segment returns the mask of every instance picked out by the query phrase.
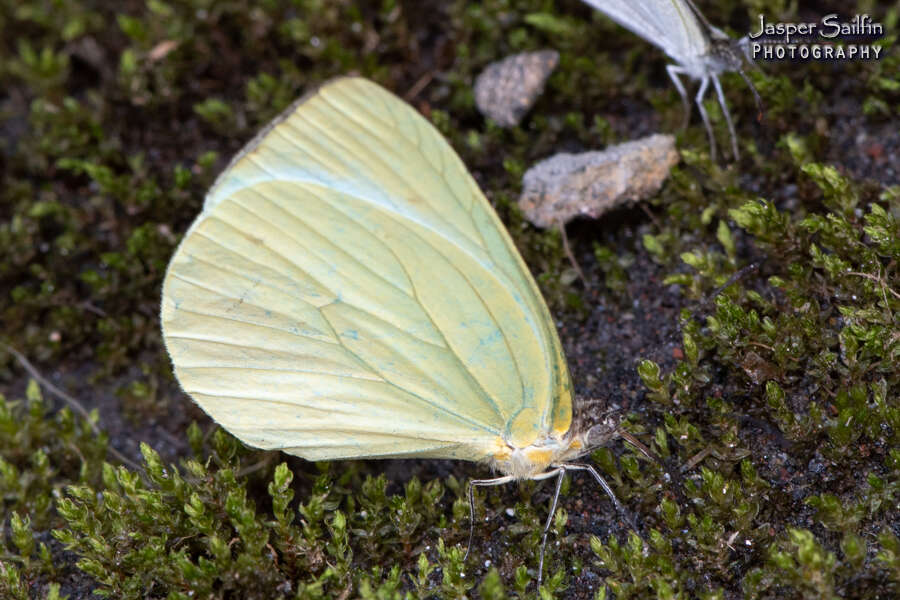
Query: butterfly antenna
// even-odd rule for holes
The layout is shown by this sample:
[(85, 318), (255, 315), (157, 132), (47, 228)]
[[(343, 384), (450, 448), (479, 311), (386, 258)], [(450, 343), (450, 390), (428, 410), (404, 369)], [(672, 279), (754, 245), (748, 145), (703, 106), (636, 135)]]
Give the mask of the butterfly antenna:
[[(688, 320), (700, 320), (706, 310), (711, 309), (714, 305), (715, 299), (726, 289), (736, 282), (742, 279), (750, 273), (758, 270), (762, 263), (760, 262), (754, 262), (738, 270), (729, 277), (725, 282), (699, 301), (694, 309), (690, 309)], [(678, 334), (683, 332), (682, 322), (679, 317), (679, 326), (677, 330), (666, 338), (666, 343), (672, 343), (677, 344), (681, 343), (678, 339)]]
[(633, 435), (620, 427), (616, 430), (617, 435), (626, 441), (647, 458), (664, 467), (662, 460), (645, 445)]
[(761, 124), (764, 120), (764, 106), (761, 98), (751, 79), (748, 76), (743, 69), (737, 69), (738, 74), (742, 77), (752, 92), (754, 97), (757, 109), (757, 121)]
[(686, 501), (682, 488), (683, 477), (680, 475), (687, 470), (683, 466), (679, 469), (674, 470), (670, 468), (663, 459), (653, 452), (632, 434), (619, 427), (616, 432), (618, 436), (626, 441), (646, 457), (656, 463), (664, 472), (667, 476), (669, 481), (676, 484), (676, 495), (680, 501)]
[(709, 445), (689, 459), (681, 468), (681, 473), (686, 473), (695, 467), (713, 452), (713, 447)]

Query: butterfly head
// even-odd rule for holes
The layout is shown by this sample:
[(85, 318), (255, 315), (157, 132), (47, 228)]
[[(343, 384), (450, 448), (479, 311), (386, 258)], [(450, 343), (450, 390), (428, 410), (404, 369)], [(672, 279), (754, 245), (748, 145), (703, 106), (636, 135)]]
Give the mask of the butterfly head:
[(722, 70), (736, 71), (744, 80), (753, 94), (757, 108), (757, 120), (762, 122), (764, 111), (762, 100), (757, 90), (745, 71), (744, 67), (748, 65), (753, 69), (760, 70), (759, 67), (753, 59), (749, 43), (749, 38), (746, 36), (736, 41), (729, 39), (714, 43), (714, 53), (717, 59), (726, 67)]

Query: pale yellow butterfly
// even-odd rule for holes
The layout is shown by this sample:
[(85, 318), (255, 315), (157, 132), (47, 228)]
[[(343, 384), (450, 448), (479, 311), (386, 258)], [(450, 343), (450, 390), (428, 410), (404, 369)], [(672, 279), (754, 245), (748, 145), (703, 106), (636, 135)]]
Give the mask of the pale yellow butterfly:
[[(557, 495), (565, 470), (588, 470), (615, 500), (609, 487), (593, 467), (569, 462), (620, 433), (609, 420), (585, 432), (573, 427), (571, 382), (558, 335), (540, 292), (502, 223), (454, 151), (430, 123), (404, 102), (370, 81), (346, 77), (328, 83), (287, 110), (241, 151), (209, 191), (202, 210), (171, 259), (164, 281), (161, 316), (164, 339), (182, 388), (218, 423), (251, 447), (280, 450), (309, 459), (432, 457), (486, 462), (503, 476), (471, 483), (490, 486), (515, 480), (557, 478)], [(543, 541), (556, 506), (555, 496)]]

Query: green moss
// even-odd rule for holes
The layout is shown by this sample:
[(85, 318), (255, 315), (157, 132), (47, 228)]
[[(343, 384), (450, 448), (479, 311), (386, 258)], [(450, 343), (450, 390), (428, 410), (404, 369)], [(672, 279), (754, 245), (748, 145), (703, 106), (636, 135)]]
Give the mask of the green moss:
[[(400, 566), (383, 575), (368, 568), (394, 562), (423, 572), (418, 584), (425, 590), (432, 569), (421, 544), (436, 522), (444, 517), (444, 488), (438, 480), (423, 485), (413, 478), (400, 495), (388, 495), (384, 477), (357, 481), (352, 470), (337, 478), (325, 464), (302, 503), (293, 501), (292, 473), (283, 462), (272, 471), (264, 514), (248, 496), (249, 480), (236, 474), (242, 459), (249, 458), (234, 439), (219, 431), (212, 438), (206, 463), (188, 460), (181, 469), (163, 463), (157, 453), (143, 444), (144, 465), (141, 473), (104, 463), (105, 439), (98, 440), (88, 424), (78, 424), (66, 409), (49, 418), (37, 387), (32, 382), (26, 402), (0, 402), (0, 426), (4, 432), (0, 484), (7, 512), (10, 546), (1, 549), (5, 556), (0, 591), (21, 598), (27, 582), (56, 576), (51, 550), (34, 536), (47, 530), (78, 558), (76, 566), (98, 584), (95, 593), (114, 598), (142, 598), (147, 590), (172, 598), (239, 593), (243, 597), (331, 597), (346, 588), (399, 586)], [(450, 595), (467, 588), (460, 546), (444, 546), (442, 540), (431, 554), (444, 573), (443, 589)], [(361, 489), (360, 496), (351, 495), (349, 486)]]
[[(0, 394), (0, 497), (5, 517), (0, 544), (0, 597), (29, 598), (30, 581), (51, 579), (59, 574), (58, 555), (52, 550), (47, 537), (39, 534), (61, 526), (63, 522), (56, 510), (56, 502), (62, 489), (67, 483), (95, 484), (100, 482), (100, 464), (106, 453), (106, 436), (97, 437), (89, 423), (77, 420), (67, 408), (51, 414), (36, 383), (32, 381), (28, 386), (25, 400), (9, 401)], [(47, 587), (45, 597), (54, 597), (51, 587)]]
[[(766, 259), (761, 268), (770, 275), (749, 291), (738, 280), (715, 298), (715, 309), (702, 326), (686, 311), (683, 344), (685, 359), (667, 374), (654, 362), (645, 360), (637, 367), (651, 400), (666, 408), (666, 434), (655, 438), (656, 447), (677, 439), (682, 462), (705, 447), (718, 470), (701, 469), (699, 478), (684, 482), (691, 511), (663, 502), (664, 530), (651, 529), (650, 547), (633, 537), (627, 545), (594, 539), (592, 547), (611, 576), (606, 580), (619, 597), (648, 594), (669, 595), (701, 584), (694, 575), (728, 586), (736, 547), (768, 548), (768, 566), (749, 571), (742, 585), (750, 598), (767, 592), (836, 597), (867, 567), (866, 584), (881, 580), (882, 589), (893, 589), (873, 562), (866, 562), (866, 539), (856, 532), (890, 522), (897, 495), (897, 405), (887, 398), (896, 397), (900, 386), (896, 364), (898, 341), (893, 335), (900, 298), (889, 282), (896, 282), (898, 227), (890, 189), (870, 199), (864, 212), (860, 208), (862, 188), (825, 164), (798, 164), (798, 172), (816, 184), (823, 210), (797, 214), (779, 210), (772, 202), (753, 200), (727, 210), (727, 217), (747, 233)], [(769, 504), (781, 493), (760, 478), (751, 461), (740, 460), (742, 480), (732, 481), (722, 467), (748, 455), (733, 399), (715, 396), (714, 370), (746, 382), (739, 412), (766, 415), (795, 446), (791, 452), (803, 466), (816, 452), (830, 460), (840, 477), (860, 482), (855, 495), (813, 494), (805, 498), (820, 524), (840, 535), (833, 551), (809, 529), (791, 529), (775, 541), (763, 523), (780, 518)], [(669, 276), (668, 282), (682, 284), (686, 293), (698, 296), (725, 282), (735, 271), (735, 230), (720, 219), (714, 233), (707, 228), (708, 246), (679, 255), (693, 272)], [(693, 186), (668, 208), (668, 226), (644, 245), (662, 262), (686, 235), (670, 233), (674, 229), (690, 230), (703, 225), (705, 217), (740, 199), (724, 185), (714, 211), (692, 213), (683, 206), (700, 188)], [(872, 444), (881, 457), (860, 474), (858, 450)], [(691, 562), (678, 566), (672, 563), (670, 546), (690, 545)], [(721, 176), (712, 165), (696, 164), (711, 171), (707, 186)]]

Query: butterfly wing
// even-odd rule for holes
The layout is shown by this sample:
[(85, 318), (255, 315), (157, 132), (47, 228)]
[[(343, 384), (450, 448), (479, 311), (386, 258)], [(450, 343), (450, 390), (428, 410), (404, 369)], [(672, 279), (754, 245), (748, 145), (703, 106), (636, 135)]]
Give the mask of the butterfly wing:
[(582, 0), (587, 4), (604, 13), (619, 24), (664, 50), (669, 56), (678, 61), (685, 61), (708, 54), (710, 47), (709, 36), (704, 25), (698, 18), (699, 14), (690, 2), (683, 0)]
[(369, 81), (348, 78), (329, 83), (287, 111), (240, 153), (210, 191), (202, 211), (172, 258), (164, 284), (161, 316), (165, 341), (181, 385), (217, 422), (252, 446), (283, 450), (313, 460), (349, 457), (424, 456), (481, 460), (494, 454), (501, 443), (523, 448), (548, 432), (565, 433), (571, 423), (571, 386), (562, 350), (546, 305), (504, 227), (454, 151), (426, 120), (401, 100)]

